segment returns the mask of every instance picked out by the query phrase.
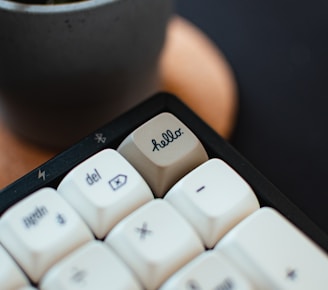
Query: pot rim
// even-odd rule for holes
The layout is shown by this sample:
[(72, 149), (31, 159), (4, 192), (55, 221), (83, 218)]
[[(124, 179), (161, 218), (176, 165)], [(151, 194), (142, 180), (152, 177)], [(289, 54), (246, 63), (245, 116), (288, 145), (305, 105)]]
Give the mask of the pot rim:
[(123, 0), (80, 0), (76, 2), (56, 4), (29, 4), (18, 2), (7, 0), (0, 0), (0, 10), (5, 10), (17, 13), (24, 13), (43, 14), (64, 13), (78, 11), (82, 10), (86, 10), (107, 4), (111, 4)]

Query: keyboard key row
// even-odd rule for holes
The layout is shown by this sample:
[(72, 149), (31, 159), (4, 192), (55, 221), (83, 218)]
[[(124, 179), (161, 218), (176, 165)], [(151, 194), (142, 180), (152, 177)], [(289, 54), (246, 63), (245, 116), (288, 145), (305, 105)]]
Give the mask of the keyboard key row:
[[(106, 149), (82, 163), (69, 173), (58, 187), (58, 192), (51, 188), (45, 188), (38, 191), (14, 206), (1, 218), (0, 237), (1, 242), (15, 258), (33, 282), (38, 282), (47, 270), (68, 253), (93, 238), (93, 234), (98, 238), (103, 238), (110, 232), (108, 240), (118, 231), (109, 232), (117, 223), (132, 212), (134, 217), (137, 211), (133, 211), (141, 206), (154, 199), (148, 186), (134, 169), (116, 150)], [(190, 222), (198, 230), (204, 228), (208, 231), (199, 233), (206, 247), (210, 247), (206, 240), (212, 240), (213, 245), (222, 235), (222, 228), (217, 230), (213, 224), (218, 223), (227, 230), (235, 225), (248, 211), (255, 210), (258, 206), (257, 200), (247, 184), (229, 167), (219, 159), (212, 159), (193, 171), (178, 183), (172, 190), (167, 199), (179, 208), (179, 202), (175, 202), (174, 196), (178, 197), (189, 213), (195, 212), (195, 206), (199, 207), (198, 212), (203, 213), (203, 217), (199, 219), (199, 225), (195, 220)], [(179, 228), (180, 212), (173, 215), (176, 211), (172, 209), (167, 213), (163, 213), (159, 224), (155, 223), (157, 235), (164, 231), (167, 238), (160, 238), (166, 246), (172, 241), (183, 238), (184, 227)], [(166, 249), (177, 257), (181, 256), (181, 261), (172, 261), (175, 267), (169, 263), (157, 263), (161, 265), (167, 264), (167, 271), (155, 280), (162, 282), (186, 261), (181, 253), (172, 251), (173, 246)], [(141, 239), (146, 238), (153, 230), (146, 228), (156, 220), (151, 214), (136, 225), (133, 234), (137, 237), (135, 231), (139, 231)], [(194, 194), (194, 190), (190, 190), (188, 180), (197, 180), (205, 187), (201, 193), (196, 191), (197, 195), (202, 195), (194, 204), (190, 203), (188, 193)], [(126, 177), (125, 184), (120, 186), (119, 192), (111, 187), (110, 182), (118, 172), (123, 172)], [(197, 255), (202, 243), (196, 233), (192, 230), (192, 236), (186, 238), (185, 244), (189, 241), (197, 242), (198, 247)], [(120, 239), (124, 237), (124, 231), (119, 231), (118, 247), (124, 244)], [(223, 213), (230, 211), (230, 218), (224, 225)], [(246, 202), (248, 198), (239, 198), (244, 195), (253, 201), (253, 205), (249, 207), (250, 202)], [(213, 205), (216, 209), (217, 216), (213, 217), (211, 210)], [(243, 202), (246, 206), (244, 211), (238, 203)], [(96, 184), (90, 190), (91, 178)], [(84, 221), (76, 214), (71, 205), (75, 208)], [(223, 186), (234, 188), (233, 193)], [(164, 208), (171, 208), (163, 200)], [(239, 209), (238, 213), (233, 212), (233, 208)], [(213, 242), (212, 229), (216, 237)], [(216, 175), (222, 176), (222, 180), (217, 179)], [(228, 204), (224, 204), (223, 200), (229, 200)], [(236, 205), (232, 206), (231, 201), (235, 201)], [(156, 199), (155, 205), (161, 201)], [(94, 168), (92, 174), (89, 168)], [(206, 204), (212, 206), (206, 209)], [(189, 260), (196, 255), (190, 255)], [(184, 226), (190, 229), (189, 224)], [(151, 211), (156, 215), (156, 210)], [(164, 252), (159, 248), (159, 253)], [(141, 263), (136, 258), (137, 264)], [(144, 282), (150, 278), (144, 278)], [(91, 232), (86, 225), (90, 226)], [(223, 182), (224, 186), (219, 184)], [(182, 247), (187, 249), (186, 245)]]
[[(179, 289), (224, 289), (245, 290), (252, 289), (271, 290), (276, 289), (289, 290), (326, 289), (328, 262), (326, 254), (276, 211), (270, 208), (261, 208), (247, 217), (224, 236), (212, 250), (205, 251), (199, 237), (188, 223), (166, 201), (157, 199), (148, 203), (126, 218), (115, 227), (103, 242), (92, 240), (84, 243), (54, 265), (41, 279), (39, 286), (41, 290), (61, 289), (65, 290), (82, 289), (108, 289), (108, 284), (113, 289), (158, 289), (162, 290)], [(24, 289), (29, 285), (26, 278), (4, 249), (0, 246), (0, 283), (4, 289)], [(35, 269), (33, 264), (30, 268)]]
[(42, 290), (60, 289), (65, 290), (82, 289), (138, 289), (154, 290), (188, 289), (193, 290), (205, 289), (226, 290), (270, 289), (303, 290), (312, 288), (323, 290), (328, 283), (328, 260), (326, 255), (284, 218), (273, 209), (259, 208), (259, 202), (249, 185), (226, 163), (216, 158), (208, 160), (206, 152), (197, 137), (183, 124), (171, 114), (163, 113), (143, 125), (129, 135), (116, 150), (106, 149), (89, 158), (68, 173), (56, 189), (44, 188), (34, 193), (8, 210), (0, 219), (0, 285), (14, 290), (32, 290), (28, 280), (20, 269)]

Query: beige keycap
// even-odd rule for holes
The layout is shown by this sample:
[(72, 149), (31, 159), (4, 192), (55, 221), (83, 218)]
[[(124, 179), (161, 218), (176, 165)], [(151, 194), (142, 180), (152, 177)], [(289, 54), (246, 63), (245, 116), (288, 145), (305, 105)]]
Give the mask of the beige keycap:
[(162, 197), (173, 184), (190, 171), (208, 159), (207, 153), (198, 139), (183, 123), (170, 113), (161, 113), (138, 128), (127, 137), (119, 146), (118, 150), (141, 174), (145, 179), (157, 197)]

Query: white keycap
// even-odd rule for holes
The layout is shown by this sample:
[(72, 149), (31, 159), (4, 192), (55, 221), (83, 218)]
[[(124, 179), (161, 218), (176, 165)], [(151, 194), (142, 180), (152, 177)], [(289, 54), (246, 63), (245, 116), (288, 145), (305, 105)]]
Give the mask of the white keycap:
[(28, 275), (32, 281), (37, 282), (49, 267), (71, 251), (88, 241), (93, 239), (92, 233), (77, 214), (57, 192), (51, 188), (43, 188), (16, 204), (4, 213), (0, 221), (0, 241)]
[(194, 227), (202, 238), (204, 243), (208, 248), (212, 248), (222, 236), (243, 219), (251, 213), (259, 208), (259, 203), (253, 191), (247, 183), (242, 179), (240, 175), (236, 172), (228, 165), (220, 159), (211, 159), (198, 167), (183, 178), (171, 189), (165, 197)]
[(95, 234), (97, 238), (102, 239), (118, 221), (143, 204), (154, 198), (149, 187), (140, 175), (117, 151), (110, 149), (106, 149), (91, 157), (72, 170), (62, 181), (57, 189), (62, 195), (80, 214)]
[(170, 204), (163, 200), (157, 199), (150, 202), (139, 209), (123, 220), (110, 232), (105, 241), (111, 246), (134, 271), (146, 289), (157, 289), (169, 276), (204, 250), (200, 239), (192, 228), (175, 210)]
[(215, 248), (226, 256), (248, 276), (256, 285), (260, 290), (271, 290), (275, 289), (284, 290), (328, 290), (328, 256), (293, 225), (277, 212), (270, 208), (262, 208), (244, 220), (226, 235), (218, 244)]
[(121, 290), (141, 290), (142, 288), (132, 272), (107, 245), (98, 241), (93, 241), (80, 248), (57, 264), (45, 275), (40, 284), (40, 290), (81, 290), (106, 290), (110, 289)]
[(237, 269), (233, 267), (229, 261), (224, 256), (212, 251), (207, 251), (196, 258), (176, 273), (165, 282), (159, 290), (171, 290), (175, 289), (198, 290), (208, 289), (219, 290), (254, 290), (253, 286), (250, 283)]
[(183, 123), (170, 113), (162, 113), (142, 125), (133, 132), (123, 141), (118, 150), (141, 174), (150, 186), (155, 196), (162, 197), (171, 186), (187, 173), (200, 164), (208, 159), (207, 153), (198, 139)]
[(28, 280), (22, 271), (10, 256), (4, 248), (0, 245), (0, 289), (17, 289), (21, 287), (26, 286), (29, 284)]

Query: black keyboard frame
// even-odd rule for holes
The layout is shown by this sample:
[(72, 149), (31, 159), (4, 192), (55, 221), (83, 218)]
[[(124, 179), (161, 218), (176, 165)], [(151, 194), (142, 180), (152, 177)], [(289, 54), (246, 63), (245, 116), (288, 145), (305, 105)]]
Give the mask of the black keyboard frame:
[(261, 206), (269, 206), (275, 208), (293, 223), (315, 242), (328, 254), (328, 235), (324, 232), (306, 215), (257, 170), (239, 153), (234, 148), (207, 125), (176, 97), (167, 93), (158, 93), (114, 120), (95, 131), (74, 145), (24, 176), (0, 191), (0, 216), (9, 207), (40, 188), (48, 186), (56, 188), (59, 183), (65, 175), (73, 168), (84, 160), (105, 148), (111, 148), (116, 149), (123, 139), (136, 128), (161, 112), (169, 112), (173, 114), (189, 127), (200, 140), (205, 148), (210, 158), (216, 157), (225, 161), (241, 175), (251, 186), (259, 199)]

